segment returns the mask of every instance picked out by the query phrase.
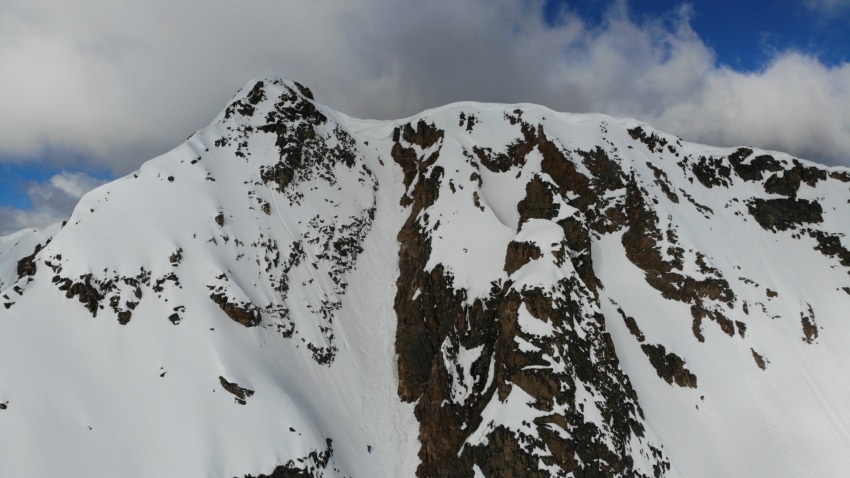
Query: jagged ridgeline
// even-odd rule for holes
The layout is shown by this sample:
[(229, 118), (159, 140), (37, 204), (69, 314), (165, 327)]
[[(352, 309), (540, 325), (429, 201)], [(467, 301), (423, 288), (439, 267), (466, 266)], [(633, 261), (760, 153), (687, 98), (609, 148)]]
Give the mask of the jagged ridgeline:
[[(754, 148), (716, 148), (688, 143), (632, 120), (558, 113), (537, 105), (452, 104), (395, 122), (352, 119), (316, 102), (308, 87), (282, 79), (254, 81), (236, 95), (210, 126), (195, 133), (183, 145), (84, 197), (64, 227), (0, 237), (0, 475), (55, 476), (58, 472), (99, 476), (308, 476), (531, 477), (838, 476), (850, 463), (850, 410), (846, 405), (850, 296), (850, 172)], [(60, 456), (61, 466), (34, 457)]]

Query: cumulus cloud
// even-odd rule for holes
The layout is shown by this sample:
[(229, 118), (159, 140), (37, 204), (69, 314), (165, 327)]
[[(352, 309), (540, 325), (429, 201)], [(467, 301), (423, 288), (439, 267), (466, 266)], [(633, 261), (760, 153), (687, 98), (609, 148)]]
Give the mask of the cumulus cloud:
[(850, 10), (850, 0), (806, 0), (805, 3), (808, 7), (817, 12), (831, 16), (839, 14)]
[(27, 185), (26, 192), (32, 206), (28, 208), (0, 207), (0, 236), (28, 227), (43, 227), (67, 219), (80, 198), (87, 192), (106, 182), (81, 172), (63, 172), (43, 182), (33, 182)]
[[(91, 157), (94, 164), (121, 174), (173, 146), (211, 120), (228, 98), (251, 78), (272, 74), (290, 77), (309, 85), (322, 103), (359, 117), (397, 118), (452, 101), (536, 102), (561, 111), (593, 111), (637, 118), (689, 140), (729, 146), (746, 144), (785, 151), (822, 162), (850, 164), (850, 65), (827, 66), (812, 57), (793, 52), (778, 52), (762, 71), (743, 73), (718, 65), (714, 53), (690, 27), (690, 10), (685, 6), (659, 18), (634, 20), (625, 1), (615, 1), (601, 24), (590, 25), (566, 8), (555, 22), (545, 20), (542, 0), (374, 0), (206, 1), (175, 0), (168, 2), (85, 0), (58, 2), (47, 0), (6, 0), (0, 8), (0, 131), (0, 156), (38, 156), (44, 147), (58, 145)], [(843, 0), (810, 0), (827, 5), (847, 3)]]
[(724, 144), (755, 144), (790, 152), (800, 156), (845, 165), (850, 164), (850, 70), (850, 64), (829, 68), (819, 63), (816, 59), (795, 53), (778, 56), (763, 71), (753, 74), (743, 74), (724, 68), (711, 71), (703, 88), (694, 95), (674, 105), (651, 120), (662, 127), (699, 141)]

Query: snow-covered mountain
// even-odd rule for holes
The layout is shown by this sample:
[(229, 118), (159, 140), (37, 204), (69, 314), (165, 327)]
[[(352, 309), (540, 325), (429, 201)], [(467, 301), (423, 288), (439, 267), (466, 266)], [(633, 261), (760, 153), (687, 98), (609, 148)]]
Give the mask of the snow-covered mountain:
[(316, 102), (308, 89), (288, 80), (265, 79), (243, 88), (213, 122), (174, 150), (146, 163), (138, 172), (88, 193), (62, 229), (22, 232), (0, 239), (0, 476), (412, 477), (547, 476), (598, 477), (843, 476), (850, 464), (850, 321), (850, 239), (850, 172), (752, 148), (724, 149), (688, 143), (633, 120), (558, 113), (537, 105), (453, 104), (395, 122), (351, 119)]

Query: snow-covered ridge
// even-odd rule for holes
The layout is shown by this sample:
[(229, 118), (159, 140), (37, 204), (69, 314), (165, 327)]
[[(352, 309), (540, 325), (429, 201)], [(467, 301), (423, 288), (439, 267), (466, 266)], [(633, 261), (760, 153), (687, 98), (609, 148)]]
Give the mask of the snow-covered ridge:
[(845, 404), (850, 379), (842, 378), (850, 329), (842, 316), (850, 306), (850, 205), (850, 172), (752, 148), (715, 148), (685, 142), (633, 120), (559, 113), (537, 105), (454, 103), (397, 121), (357, 120), (327, 108), (299, 83), (272, 78), (252, 82), (235, 95), (211, 124), (133, 174), (86, 194), (62, 230), (0, 239), (0, 475), (238, 476), (291, 473), (312, 476), (723, 476), (839, 476), (848, 464), (850, 414)]

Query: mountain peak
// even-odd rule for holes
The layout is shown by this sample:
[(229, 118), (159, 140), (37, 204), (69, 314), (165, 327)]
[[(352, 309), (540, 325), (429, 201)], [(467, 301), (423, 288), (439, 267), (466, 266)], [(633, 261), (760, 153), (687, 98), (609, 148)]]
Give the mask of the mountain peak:
[[(841, 311), (850, 306), (848, 231), (849, 172), (754, 148), (717, 148), (689, 143), (633, 120), (555, 112), (542, 106), (456, 103), (396, 121), (358, 120), (316, 103), (309, 89), (293, 81), (273, 78), (252, 81), (236, 94), (214, 121), (175, 149), (146, 163), (137, 172), (87, 194), (62, 229), (0, 238), (0, 474), (256, 476), (684, 476), (836, 474), (846, 466), (842, 360), (847, 327)], [(799, 443), (818, 443), (799, 454)]]

